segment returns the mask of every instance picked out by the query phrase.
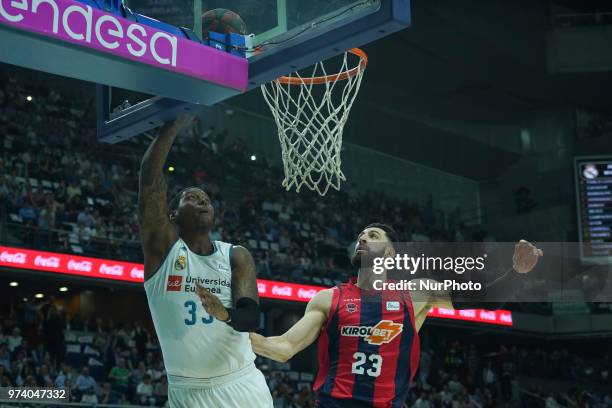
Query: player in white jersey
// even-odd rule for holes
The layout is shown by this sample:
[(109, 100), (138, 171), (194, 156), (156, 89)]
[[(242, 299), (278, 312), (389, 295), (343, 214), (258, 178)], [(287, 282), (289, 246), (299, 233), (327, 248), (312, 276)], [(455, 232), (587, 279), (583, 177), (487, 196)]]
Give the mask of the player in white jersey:
[(214, 224), (214, 210), (206, 193), (197, 187), (186, 188), (167, 204), (167, 187), (163, 173), (164, 163), (175, 139), (186, 118), (181, 118), (164, 126), (149, 147), (142, 160), (139, 184), (139, 218), (144, 256), (145, 288), (151, 313), (161, 347), (169, 382), (168, 402), (172, 408), (216, 408), (273, 407), (272, 399), (263, 374), (254, 365), (255, 357), (247, 334), (259, 326), (260, 314), (254, 262), (247, 248), (209, 239), (209, 233)]

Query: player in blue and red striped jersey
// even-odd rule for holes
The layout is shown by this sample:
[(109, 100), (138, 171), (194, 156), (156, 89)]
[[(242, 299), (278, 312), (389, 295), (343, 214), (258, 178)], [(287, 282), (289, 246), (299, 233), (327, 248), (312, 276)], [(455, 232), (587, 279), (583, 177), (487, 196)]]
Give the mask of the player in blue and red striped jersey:
[[(386, 280), (386, 274), (373, 274), (371, 265), (365, 265), (367, 259), (395, 256), (396, 233), (390, 226), (383, 224), (371, 224), (359, 234), (357, 244), (351, 260), (354, 266), (359, 268), (359, 274), (349, 282), (317, 293), (307, 306), (304, 316), (282, 336), (267, 338), (252, 332), (250, 336), (253, 350), (258, 354), (284, 363), (319, 338), (319, 371), (313, 387), (317, 394), (317, 408), (401, 407), (406, 398), (410, 384), (417, 368), (420, 350), (418, 333), (431, 307), (453, 307), (452, 295), (436, 293), (411, 293), (404, 291), (382, 291), (374, 289), (374, 280)], [(522, 273), (529, 272), (543, 253), (527, 241), (520, 241), (515, 247), (513, 270)], [(497, 286), (513, 281), (513, 274), (509, 273), (494, 282)], [(465, 303), (460, 307), (473, 308), (481, 305)]]

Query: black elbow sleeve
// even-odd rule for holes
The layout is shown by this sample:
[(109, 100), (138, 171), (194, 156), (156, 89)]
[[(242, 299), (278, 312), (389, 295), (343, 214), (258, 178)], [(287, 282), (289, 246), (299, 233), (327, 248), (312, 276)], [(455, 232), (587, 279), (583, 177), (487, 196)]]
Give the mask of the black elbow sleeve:
[(235, 308), (228, 310), (230, 317), (228, 324), (237, 331), (242, 332), (247, 332), (257, 330), (260, 324), (260, 308), (256, 301), (250, 298), (245, 297), (238, 300)]

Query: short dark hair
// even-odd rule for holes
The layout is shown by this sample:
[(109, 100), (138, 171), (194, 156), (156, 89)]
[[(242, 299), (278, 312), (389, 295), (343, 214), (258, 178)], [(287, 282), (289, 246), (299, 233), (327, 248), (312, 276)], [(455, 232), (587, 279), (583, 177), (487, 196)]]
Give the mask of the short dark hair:
[(394, 243), (399, 242), (399, 236), (398, 234), (392, 226), (387, 224), (381, 223), (372, 223), (368, 225), (363, 229), (372, 228), (378, 228), (384, 231), (391, 242)]
[(201, 188), (194, 186), (190, 186), (192, 187), (188, 187), (184, 188), (174, 195), (170, 201), (169, 200), (168, 208), (168, 212), (170, 213), (177, 210), (181, 200), (182, 196), (186, 191), (194, 189), (199, 189)]

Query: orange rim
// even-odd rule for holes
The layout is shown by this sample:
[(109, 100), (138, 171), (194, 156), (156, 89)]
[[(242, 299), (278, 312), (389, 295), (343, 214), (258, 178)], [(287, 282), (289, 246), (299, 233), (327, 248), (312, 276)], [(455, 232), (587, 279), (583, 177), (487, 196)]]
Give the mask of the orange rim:
[(311, 78), (302, 78), (282, 76), (277, 79), (276, 81), (282, 84), (293, 85), (300, 85), (323, 84), (330, 82), (341, 81), (355, 76), (366, 68), (368, 61), (367, 54), (362, 50), (358, 48), (351, 48), (348, 52), (359, 57), (360, 61), (359, 65), (349, 70), (344, 71), (337, 74), (313, 77)]

